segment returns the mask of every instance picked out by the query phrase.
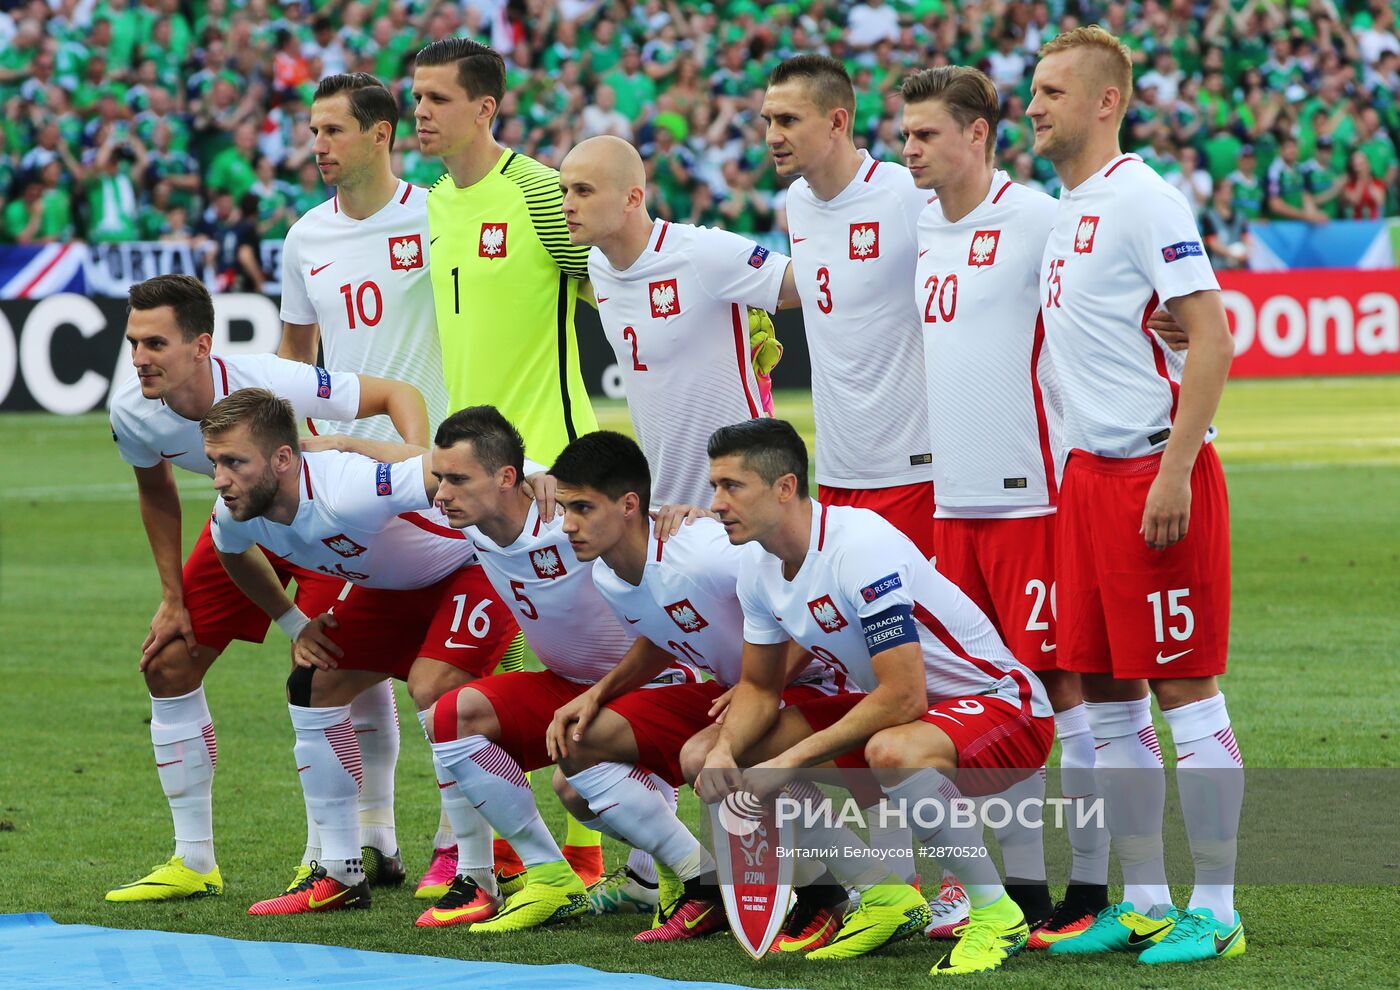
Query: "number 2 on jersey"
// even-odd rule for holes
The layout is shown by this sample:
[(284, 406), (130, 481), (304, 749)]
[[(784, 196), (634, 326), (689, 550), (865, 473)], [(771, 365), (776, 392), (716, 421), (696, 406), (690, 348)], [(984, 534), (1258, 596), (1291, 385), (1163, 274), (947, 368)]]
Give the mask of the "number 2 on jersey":
[(634, 327), (630, 326), (625, 326), (623, 332), (623, 339), (631, 341), (633, 366), (632, 370), (639, 372), (643, 372), (648, 370), (647, 365), (640, 362), (638, 352), (638, 336)]
[[(347, 312), (348, 329), (354, 331), (357, 327), (357, 314), (360, 323), (367, 327), (373, 327), (379, 322), (383, 314), (383, 302), (380, 287), (373, 281), (365, 281), (356, 289), (351, 282), (338, 287), (344, 298)], [(372, 296), (372, 315), (366, 304), (366, 298)]]

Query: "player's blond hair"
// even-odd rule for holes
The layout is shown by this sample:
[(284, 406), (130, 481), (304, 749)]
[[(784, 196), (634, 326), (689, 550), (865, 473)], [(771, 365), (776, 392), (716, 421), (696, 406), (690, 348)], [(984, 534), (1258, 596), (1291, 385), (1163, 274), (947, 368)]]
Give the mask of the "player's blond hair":
[(213, 405), (200, 423), (201, 434), (207, 438), (220, 436), (240, 426), (247, 426), (251, 438), (265, 456), (271, 457), (281, 446), (290, 446), (294, 452), (300, 450), (295, 412), (291, 403), (266, 389), (258, 388), (243, 388), (235, 391)]
[(1038, 52), (1041, 58), (1061, 52), (1085, 48), (1094, 54), (1103, 79), (1110, 85), (1118, 89), (1121, 94), (1118, 115), (1120, 121), (1125, 114), (1133, 93), (1133, 67), (1131, 51), (1118, 37), (1097, 24), (1079, 27), (1059, 35), (1044, 44)]
[(986, 157), (989, 162), (993, 159), (996, 146), (997, 125), (1000, 118), (1000, 101), (995, 85), (986, 74), (975, 68), (964, 66), (940, 66), (914, 72), (903, 80), (900, 92), (906, 105), (934, 101), (940, 102), (960, 129), (965, 129), (977, 118), (986, 119), (988, 126)]

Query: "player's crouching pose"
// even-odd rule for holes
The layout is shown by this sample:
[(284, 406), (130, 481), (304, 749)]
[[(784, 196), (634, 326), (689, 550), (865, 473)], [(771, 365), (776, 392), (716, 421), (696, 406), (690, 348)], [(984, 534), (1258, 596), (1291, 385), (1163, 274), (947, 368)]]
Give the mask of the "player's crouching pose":
[[(675, 816), (674, 787), (682, 782), (680, 752), (692, 736), (710, 727), (722, 695), (738, 681), (742, 654), (742, 610), (735, 592), (743, 550), (731, 544), (719, 522), (701, 518), (665, 539), (666, 524), (652, 521), (647, 512), (650, 484), (647, 459), (635, 441), (614, 432), (598, 432), (581, 437), (566, 447), (552, 469), (565, 515), (563, 529), (580, 561), (591, 561), (594, 584), (614, 613), (639, 634), (636, 646), (614, 670), (556, 712), (547, 745), (561, 767), (554, 784), (566, 806), (583, 818), (597, 817), (605, 830), (656, 858), (664, 887), (652, 928), (637, 935), (637, 942), (668, 941), (697, 937), (726, 927), (715, 883), (713, 858)], [(785, 680), (784, 698), (788, 703), (838, 692), (845, 676), (820, 660), (793, 650), (794, 676)], [(636, 691), (678, 659), (708, 671), (715, 680)], [(809, 950), (830, 940), (841, 915), (827, 902), (797, 927), (804, 931), (825, 911), (814, 931), (800, 941)], [(786, 947), (795, 940), (785, 934), (777, 944)], [(838, 886), (827, 884), (823, 892), (841, 891)]]
[[(210, 896), (224, 889), (213, 846), (212, 783), (217, 756), (215, 731), (202, 684), (205, 673), (232, 640), (262, 642), (269, 620), (239, 592), (219, 564), (206, 526), (181, 567), (181, 507), (172, 465), (209, 477), (213, 474), (197, 425), (216, 400), (247, 386), (265, 387), (291, 402), (298, 416), (347, 420), (387, 413), (395, 429), (410, 443), (427, 437), (428, 421), (422, 397), (408, 384), (362, 375), (334, 372), (265, 355), (225, 357), (212, 353), (214, 306), (206, 286), (191, 276), (165, 274), (132, 287), (127, 334), (136, 375), (118, 388), (111, 404), (111, 429), (121, 457), (134, 468), (143, 523), (161, 582), (162, 600), (143, 645), (140, 668), (152, 699), (151, 734), (157, 770), (173, 816), (175, 855), (144, 878), (109, 891), (107, 901), (128, 902)], [(340, 581), (299, 571), (297, 581), (304, 590), (325, 582), (339, 588)], [(281, 583), (287, 583), (294, 569), (274, 560)]]
[[(243, 389), (216, 403), (200, 424), (219, 496), (210, 532), (221, 562), (243, 593), (293, 637), (295, 666), (287, 682), (297, 765), (306, 804), (319, 830), (324, 859), (301, 870), (286, 894), (252, 905), (249, 914), (272, 915), (369, 907), (369, 890), (360, 861), (360, 826), (355, 804), (363, 770), (349, 708), (357, 694), (388, 676), (405, 679), (420, 712), (446, 690), (490, 672), (518, 631), (509, 610), (496, 598), (474, 560), (473, 547), (432, 508), (420, 460), (390, 465), (336, 450), (300, 452), (293, 406), (264, 389)], [(337, 582), (301, 589), (293, 606), (259, 545), (300, 568), (336, 576)]]
[[(808, 498), (806, 446), (788, 422), (762, 419), (723, 428), (709, 440), (715, 510), (735, 543), (751, 543), (737, 585), (745, 616), (743, 673), (716, 743), (702, 761), (686, 758), (701, 798), (713, 803), (738, 786), (761, 793), (774, 791), (790, 772), (836, 759), (840, 766), (870, 767), (897, 808), (999, 791), (1042, 766), (1054, 735), (1051, 708), (1038, 678), (1014, 659), (981, 611), (925, 559), (914, 544), (870, 510), (825, 506)], [(962, 937), (932, 970), (937, 975), (993, 970), (1026, 943), (1028, 925), (1020, 908), (1007, 896), (983, 847), (980, 826), (965, 827), (957, 816), (909, 815), (917, 834), (963, 882), (972, 906)], [(780, 708), (785, 644), (790, 640), (841, 669), (865, 695), (843, 695)], [(861, 900), (879, 904), (887, 887), (873, 887)], [(739, 775), (740, 762), (765, 773)], [(814, 957), (832, 955), (841, 938)], [(928, 908), (916, 897), (921, 924)]]
[[(547, 670), (497, 674), (445, 694), (433, 707), (425, 725), (437, 760), (468, 800), (453, 815), (463, 866), (448, 895), (456, 906), (435, 919), (436, 924), (472, 924), (472, 933), (517, 931), (571, 918), (588, 912), (588, 892), (542, 821), (525, 773), (551, 764), (544, 738), (555, 710), (612, 669), (631, 648), (635, 635), (616, 620), (592, 587), (591, 569), (577, 562), (550, 506), (544, 516), (523, 485), (524, 445), (517, 430), (493, 407), (472, 407), (453, 414), (439, 427), (423, 481), (455, 530), (464, 530), (498, 594), (513, 603), (528, 643)], [(528, 869), (528, 882), (502, 902), (489, 869), (492, 829), (513, 845)], [(660, 673), (655, 683), (678, 683), (696, 679), (694, 668), (677, 664)], [(399, 447), (397, 457), (412, 456), (412, 448)], [(388, 444), (376, 446), (389, 458)]]

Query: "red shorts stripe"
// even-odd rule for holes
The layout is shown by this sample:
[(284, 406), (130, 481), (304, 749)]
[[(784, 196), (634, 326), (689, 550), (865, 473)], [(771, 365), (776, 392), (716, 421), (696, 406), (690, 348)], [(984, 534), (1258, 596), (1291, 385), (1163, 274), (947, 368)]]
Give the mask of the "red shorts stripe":
[(849, 506), (870, 509), (897, 528), (915, 544), (927, 560), (934, 556), (933, 520), (935, 508), (934, 488), (931, 481), (883, 488), (863, 489), (842, 488), (818, 485), (818, 501), (824, 505)]

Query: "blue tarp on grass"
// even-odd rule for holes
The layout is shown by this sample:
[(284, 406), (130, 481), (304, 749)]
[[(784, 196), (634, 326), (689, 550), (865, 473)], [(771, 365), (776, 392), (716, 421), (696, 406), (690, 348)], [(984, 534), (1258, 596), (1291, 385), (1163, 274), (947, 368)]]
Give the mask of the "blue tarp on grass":
[(577, 965), (528, 966), (376, 952), (309, 944), (244, 941), (205, 935), (139, 930), (120, 930), (84, 925), (60, 925), (42, 913), (0, 915), (0, 988), (22, 990), (117, 987), (127, 990), (168, 990), (172, 987), (196, 987), (200, 990), (248, 990), (277, 987), (374, 988), (378, 990), (418, 990), (447, 987), (484, 988), (509, 987), (513, 990), (612, 990), (734, 990), (733, 985), (671, 981), (650, 976), (604, 972)]

